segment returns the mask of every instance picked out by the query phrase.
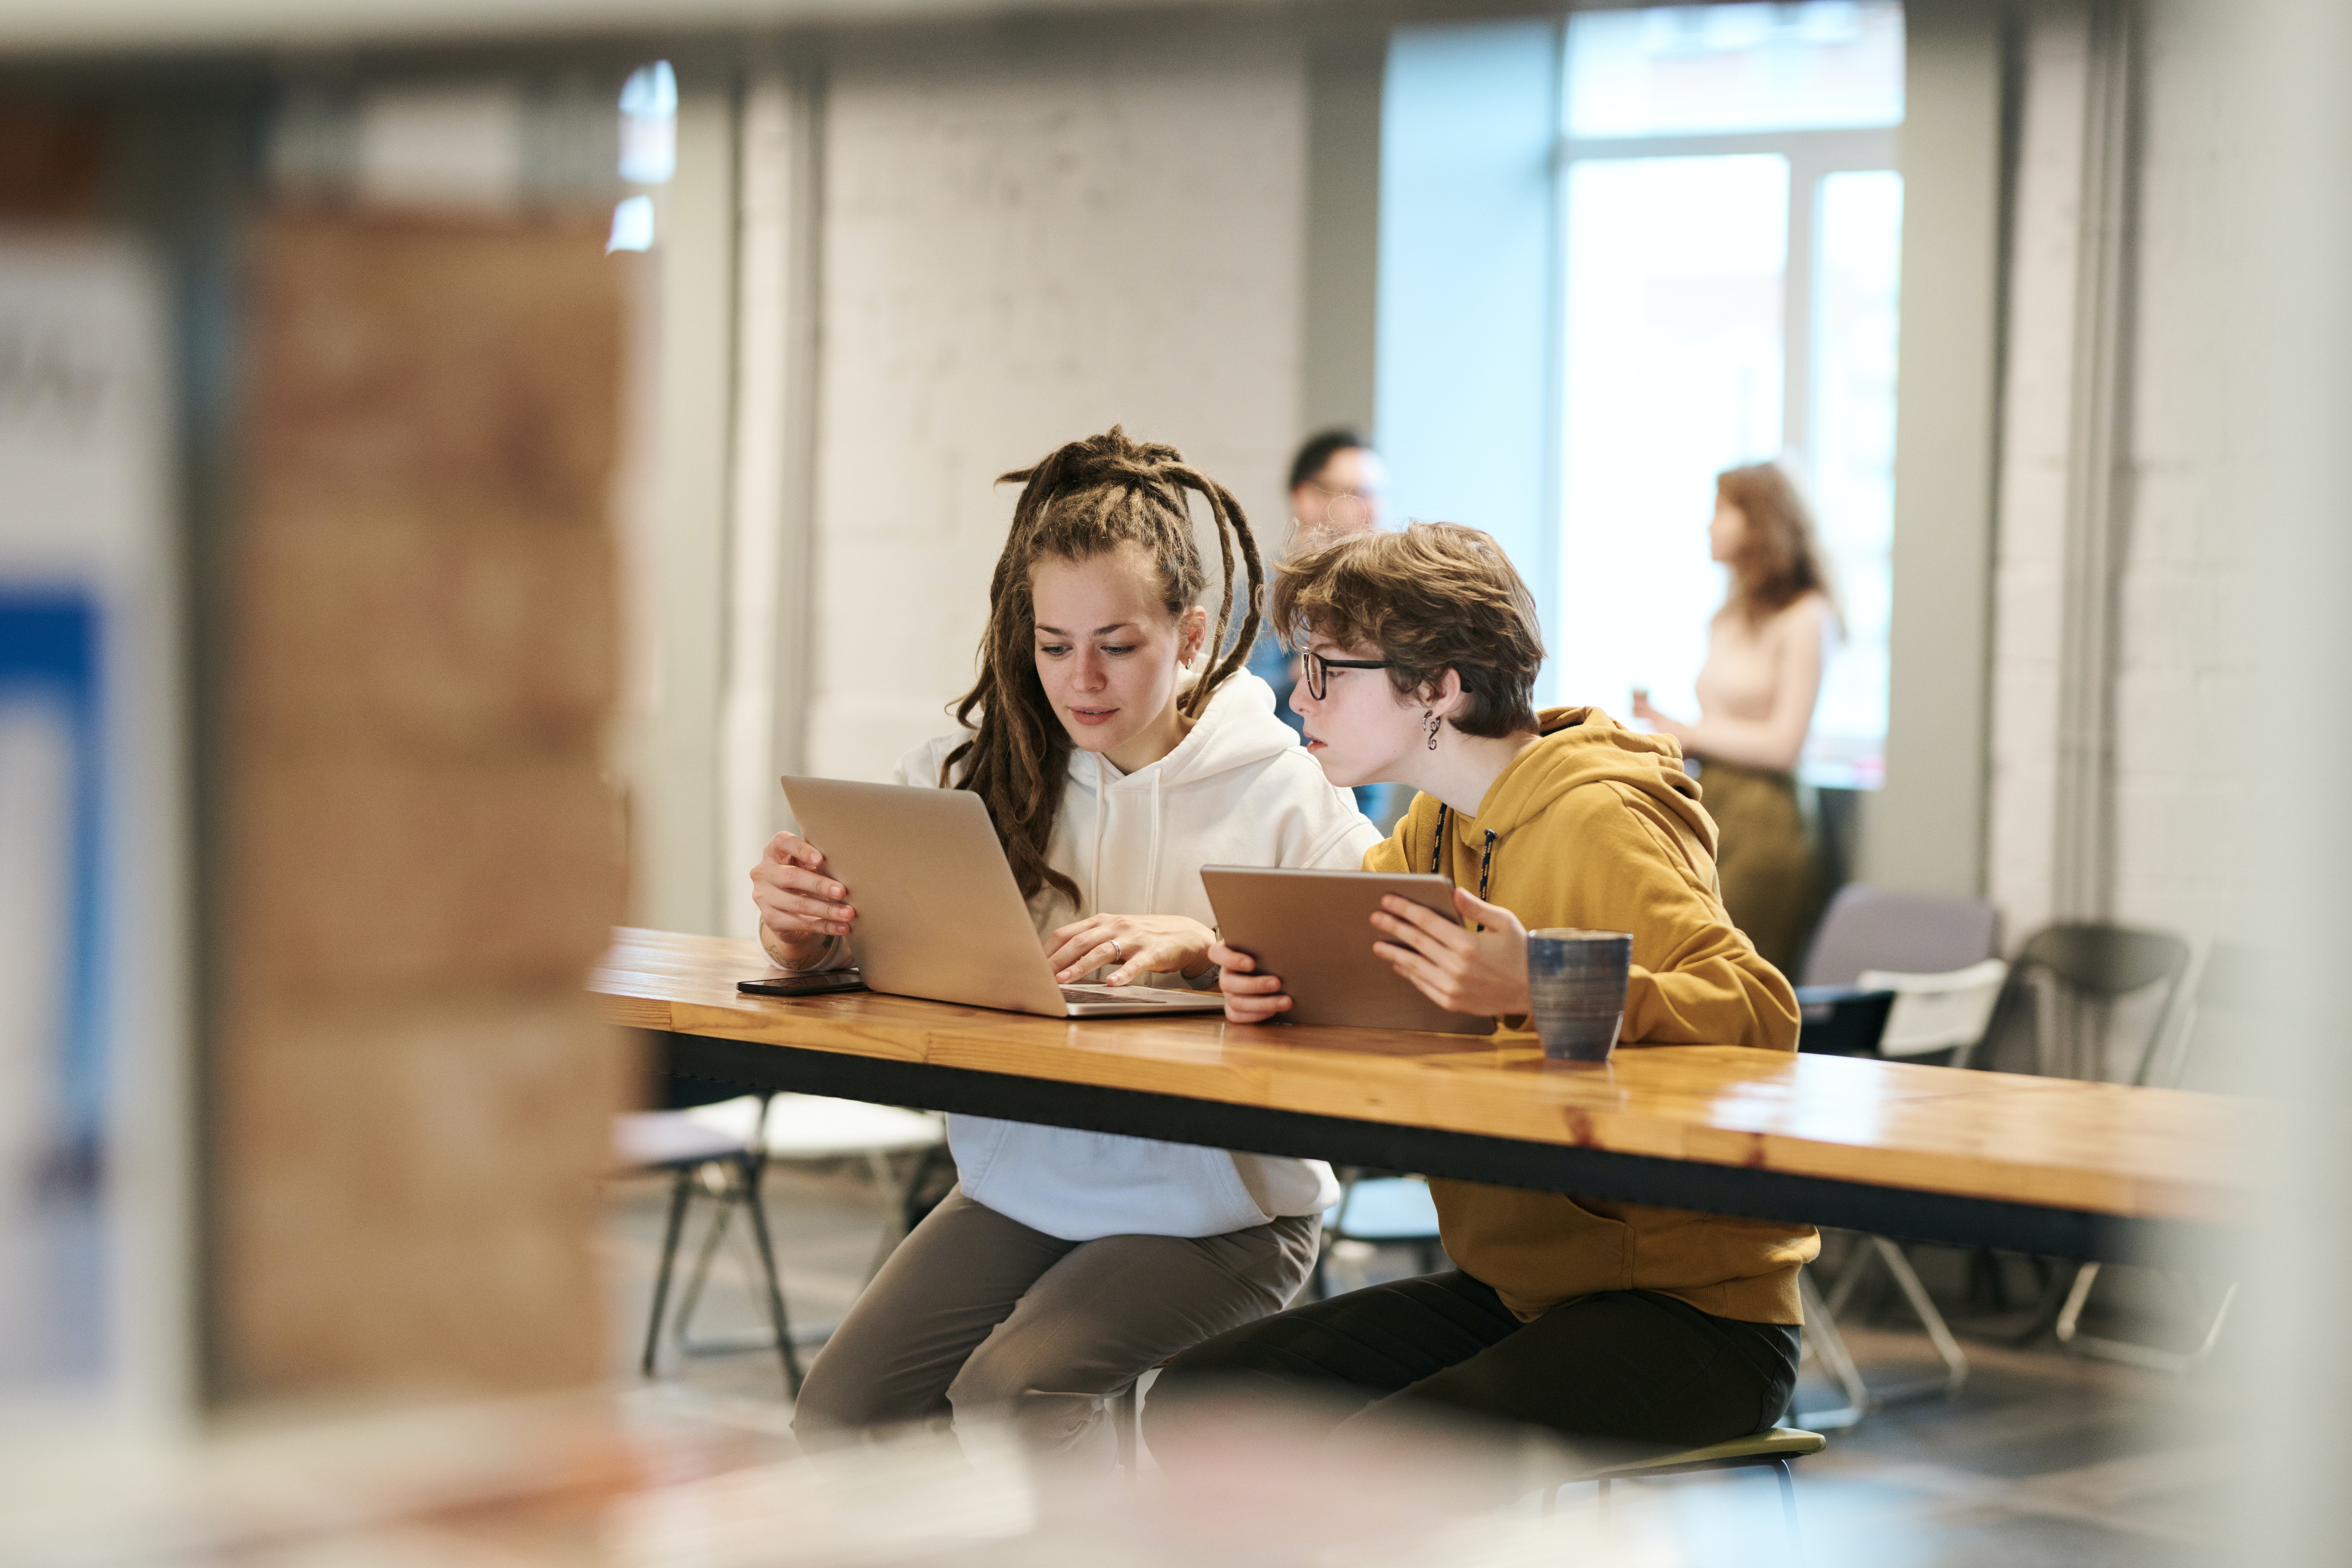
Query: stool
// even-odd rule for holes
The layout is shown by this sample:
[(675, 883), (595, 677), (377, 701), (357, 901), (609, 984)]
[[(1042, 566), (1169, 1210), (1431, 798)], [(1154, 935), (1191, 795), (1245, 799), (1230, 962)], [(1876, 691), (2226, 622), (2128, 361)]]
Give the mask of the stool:
[(1551, 1513), (1559, 1486), (1595, 1481), (1605, 1508), (1612, 1481), (1696, 1471), (1768, 1466), (1775, 1471), (1781, 1497), (1785, 1526), (1792, 1551), (1801, 1546), (1790, 1460), (1822, 1451), (1827, 1446), (1821, 1434), (1796, 1428), (1776, 1427), (1765, 1432), (1692, 1449), (1662, 1452), (1648, 1458), (1601, 1465), (1567, 1475), (1545, 1489), (1543, 1512)]

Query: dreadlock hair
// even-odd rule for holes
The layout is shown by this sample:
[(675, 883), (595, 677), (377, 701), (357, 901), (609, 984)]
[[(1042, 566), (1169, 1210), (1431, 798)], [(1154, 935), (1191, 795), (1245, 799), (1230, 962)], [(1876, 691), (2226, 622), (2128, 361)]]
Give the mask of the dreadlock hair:
[[(1182, 717), (1196, 720), (1225, 680), (1244, 667), (1259, 627), (1264, 572), (1257, 546), (1242, 510), (1230, 492), (1190, 465), (1170, 446), (1133, 441), (1116, 425), (1108, 433), (1061, 446), (1032, 468), (1002, 475), (998, 482), (1024, 485), (992, 582), (990, 618), (981, 642), (978, 681), (952, 710), (959, 723), (973, 733), (944, 759), (940, 784), (982, 795), (1024, 899), (1049, 886), (1077, 904), (1077, 885), (1047, 863), (1046, 849), (1064, 795), (1061, 779), (1074, 743), (1046, 697), (1035, 668), (1033, 567), (1047, 557), (1080, 563), (1135, 543), (1148, 551), (1160, 574), (1163, 605), (1171, 617), (1181, 617), (1204, 591), (1205, 573), (1182, 491), (1198, 491), (1215, 521), (1224, 579), (1208, 668), (1177, 700)], [(1234, 570), (1236, 542), (1247, 573), (1240, 634), (1221, 658), (1236, 601)]]

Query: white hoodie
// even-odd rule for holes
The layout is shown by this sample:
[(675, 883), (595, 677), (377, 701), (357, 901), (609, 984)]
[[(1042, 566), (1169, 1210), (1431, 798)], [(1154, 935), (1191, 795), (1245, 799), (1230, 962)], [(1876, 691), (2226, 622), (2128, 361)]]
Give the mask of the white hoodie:
[[(1380, 834), (1275, 715), (1272, 689), (1244, 670), (1222, 686), (1184, 741), (1159, 762), (1124, 776), (1097, 753), (1074, 750), (1048, 849), (1048, 863), (1076, 882), (1085, 901), (1076, 910), (1048, 887), (1030, 902), (1039, 934), (1096, 913), (1181, 915), (1215, 925), (1199, 868), (1213, 864), (1356, 869)], [(958, 1114), (950, 1118), (950, 1141), (965, 1196), (1034, 1229), (1073, 1242), (1118, 1234), (1210, 1237), (1328, 1208), (1339, 1195), (1328, 1164)], [(941, 736), (907, 753), (893, 770), (897, 784), (938, 787), (944, 758), (966, 735)], [(1184, 985), (1178, 974), (1149, 974), (1139, 984)]]

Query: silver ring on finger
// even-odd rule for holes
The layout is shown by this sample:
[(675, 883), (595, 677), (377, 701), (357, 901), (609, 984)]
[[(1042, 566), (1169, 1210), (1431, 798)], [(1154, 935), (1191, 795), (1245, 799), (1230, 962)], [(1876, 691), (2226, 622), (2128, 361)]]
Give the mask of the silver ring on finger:
[(1114, 963), (1124, 963), (1123, 942), (1117, 939), (1113, 939), (1111, 942), (1114, 953)]

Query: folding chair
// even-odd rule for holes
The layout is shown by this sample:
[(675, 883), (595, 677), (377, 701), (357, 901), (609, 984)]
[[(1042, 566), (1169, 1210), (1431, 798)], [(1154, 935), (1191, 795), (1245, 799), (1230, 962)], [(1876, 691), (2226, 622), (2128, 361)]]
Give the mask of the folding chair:
[[(1864, 999), (1879, 1003), (1878, 1027), (1868, 1040), (1840, 1038), (1844, 1049), (1881, 1056), (1918, 1057), (1950, 1049), (1963, 1064), (1984, 1035), (2003, 989), (2007, 967), (1992, 955), (1998, 931), (1998, 913), (1984, 900), (1899, 892), (1850, 883), (1831, 901), (1809, 954), (1801, 995), (1851, 997), (1839, 1009), (1852, 1020)], [(1900, 1245), (1887, 1237), (1867, 1235), (1825, 1299), (1813, 1283), (1811, 1268), (1801, 1273), (1805, 1352), (1842, 1387), (1847, 1402), (1840, 1408), (1803, 1413), (1797, 1418), (1811, 1426), (1849, 1427), (1878, 1406), (1914, 1399), (1958, 1394), (1969, 1374), (1968, 1359)], [(1836, 1318), (1874, 1264), (1890, 1276), (1943, 1363), (1942, 1374), (1873, 1388), (1864, 1381), (1843, 1339)]]

